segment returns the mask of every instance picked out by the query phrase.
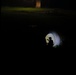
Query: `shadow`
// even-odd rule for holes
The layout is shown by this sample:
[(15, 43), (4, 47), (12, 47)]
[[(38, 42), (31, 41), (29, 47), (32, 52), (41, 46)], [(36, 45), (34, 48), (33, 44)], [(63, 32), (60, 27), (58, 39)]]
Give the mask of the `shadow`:
[(52, 49), (51, 50), (55, 49), (53, 47), (53, 39), (52, 41), (51, 37), (49, 37), (49, 42), (47, 46), (46, 44), (46, 49), (48, 50)]

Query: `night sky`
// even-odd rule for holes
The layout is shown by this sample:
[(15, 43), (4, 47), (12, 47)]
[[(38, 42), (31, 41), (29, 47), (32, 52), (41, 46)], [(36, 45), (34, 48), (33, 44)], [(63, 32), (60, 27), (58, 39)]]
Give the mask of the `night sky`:
[[(75, 11), (75, 5), (76, 7), (75, 1), (71, 0), (41, 0), (42, 4), (42, 7), (48, 7), (46, 8), (50, 7), (55, 8), (59, 8), (70, 9), (74, 9)], [(2, 6), (17, 6), (30, 7), (34, 7), (35, 5), (35, 1), (37, 0), (3, 0), (1, 1), (2, 3), (1, 2)]]

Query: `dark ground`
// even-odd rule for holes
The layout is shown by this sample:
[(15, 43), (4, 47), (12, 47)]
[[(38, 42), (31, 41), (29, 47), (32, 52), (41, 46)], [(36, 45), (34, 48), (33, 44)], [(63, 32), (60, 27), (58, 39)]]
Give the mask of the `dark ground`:
[[(44, 66), (45, 64), (43, 63), (48, 63), (47, 66), (53, 65), (49, 63), (52, 63), (55, 65), (53, 66), (58, 65), (58, 67), (60, 66), (59, 65), (56, 63), (60, 61), (61, 65), (60, 65), (62, 68), (61, 64), (62, 65), (66, 67), (65, 64), (69, 66), (66, 62), (71, 59), (75, 59), (73, 58), (72, 58), (75, 54), (75, 41), (76, 41), (75, 37), (76, 31), (75, 27), (76, 23), (76, 18), (75, 16), (59, 14), (54, 14), (48, 13), (44, 14), (40, 13), (41, 14), (35, 13), (27, 13), (21, 12), (25, 14), (16, 13), (14, 14), (2, 13), (1, 16), (1, 45), (4, 56), (5, 59), (2, 60), (6, 61), (4, 63), (5, 66), (3, 68), (6, 66), (7, 66), (5, 69), (6, 71), (9, 63), (10, 68), (13, 68), (12, 66), (14, 66), (14, 69), (12, 70), (16, 69), (16, 71), (17, 71), (19, 67), (20, 70), (26, 68), (28, 70), (29, 67), (32, 66), (31, 69), (33, 68), (33, 64), (35, 65), (36, 63), (36, 69), (37, 67), (41, 68), (40, 64), (43, 65), (43, 69), (45, 66)], [(61, 35), (61, 36), (64, 40), (62, 46), (61, 46), (58, 48), (50, 48), (46, 47), (44, 39), (45, 35), (50, 31), (55, 31)], [(20, 72), (10, 72), (9, 70), (3, 74), (8, 75), (22, 75), (26, 74), (26, 71), (20, 73)], [(21, 65), (24, 68), (20, 68)], [(24, 65), (28, 67), (27, 68), (25, 67), (24, 66)], [(18, 66), (17, 68), (15, 67)], [(53, 62), (54, 61), (56, 62)], [(48, 65), (49, 64), (51, 65)]]
[[(15, 14), (11, 13), (13, 14), (5, 13), (7, 14), (3, 13), (2, 12), (1, 19), (1, 30), (2, 36), (0, 36), (4, 39), (2, 39), (3, 43), (3, 46), (6, 46), (6, 44), (9, 45), (14, 48), (15, 46), (18, 50), (18, 48), (20, 49), (19, 47), (26, 49), (27, 48), (28, 50), (31, 46), (32, 48), (30, 49), (45, 48), (44, 39), (44, 38), (49, 31), (55, 31), (59, 33), (64, 40), (63, 45), (59, 48), (69, 49), (70, 47), (70, 49), (74, 47), (75, 45), (75, 29), (76, 21), (75, 23), (76, 18), (73, 14), (72, 16), (70, 15), (59, 14), (43, 13), (27, 13), (21, 12), (22, 14), (16, 12)], [(9, 48), (8, 45), (7, 48)]]
[[(30, 70), (32, 70), (36, 68), (42, 69), (43, 68), (45, 69), (46, 62), (48, 67), (54, 64), (53, 68), (57, 66), (58, 68), (60, 64), (60, 66), (66, 68), (67, 70), (66, 66), (71, 67), (69, 63), (73, 62), (74, 63), (73, 61), (75, 61), (75, 43), (76, 39), (75, 37), (76, 31), (75, 27), (76, 23), (76, 16), (72, 15), (68, 15), (52, 13), (35, 13), (31, 13), (19, 12), (21, 13), (15, 12), (17, 13), (2, 13), (1, 16), (1, 48), (2, 48), (1, 51), (3, 51), (2, 58), (2, 63), (4, 67), (1, 67), (7, 72), (4, 74), (11, 75), (22, 75), (26, 74), (27, 70), (29, 70), (29, 67), (31, 67)], [(63, 39), (64, 40), (62, 45), (61, 46), (57, 48), (47, 47), (45, 44), (45, 38), (44, 40), (45, 35), (50, 31), (55, 31), (60, 34), (60, 35)], [(18, 72), (22, 70), (23, 71), (24, 69), (24, 72)], [(13, 70), (17, 70), (16, 71), (15, 74)], [(12, 70), (13, 72), (11, 72)], [(29, 71), (28, 73), (30, 73)], [(16, 73), (17, 72), (19, 73)]]

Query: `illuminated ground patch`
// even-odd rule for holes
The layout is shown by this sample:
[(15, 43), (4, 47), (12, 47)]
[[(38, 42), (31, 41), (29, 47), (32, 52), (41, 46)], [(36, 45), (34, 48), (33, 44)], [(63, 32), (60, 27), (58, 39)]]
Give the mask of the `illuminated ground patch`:
[(56, 47), (61, 45), (62, 41), (59, 35), (55, 32), (52, 32), (48, 33), (45, 37), (46, 43), (48, 46), (49, 42), (49, 38), (50, 36), (53, 41), (53, 47)]

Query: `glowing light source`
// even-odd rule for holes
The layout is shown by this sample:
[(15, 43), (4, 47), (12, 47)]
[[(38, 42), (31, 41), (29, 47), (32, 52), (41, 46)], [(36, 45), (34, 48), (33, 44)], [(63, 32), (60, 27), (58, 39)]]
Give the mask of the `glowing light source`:
[(41, 1), (40, 0), (36, 0), (36, 8), (40, 8), (41, 6)]
[(50, 32), (52, 33), (48, 33), (45, 38), (47, 46), (49, 43), (49, 38), (50, 36), (53, 41), (53, 47), (56, 47), (60, 45), (61, 44), (61, 40), (60, 36), (56, 33), (54, 32)]

